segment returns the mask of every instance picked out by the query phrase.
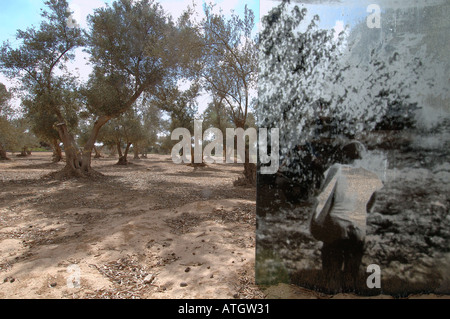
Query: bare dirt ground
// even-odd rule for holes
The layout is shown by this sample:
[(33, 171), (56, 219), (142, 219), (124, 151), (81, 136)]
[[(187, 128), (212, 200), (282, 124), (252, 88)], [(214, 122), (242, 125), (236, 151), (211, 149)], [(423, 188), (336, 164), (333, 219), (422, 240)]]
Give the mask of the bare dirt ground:
[(148, 159), (135, 160), (125, 167), (115, 165), (118, 159), (106, 157), (93, 161), (93, 168), (105, 175), (91, 180), (75, 179), (58, 181), (45, 176), (62, 168), (64, 163), (51, 163), (51, 153), (35, 153), (29, 158), (11, 156), (12, 160), (0, 162), (0, 298), (262, 298), (263, 294), (254, 284), (255, 220), (255, 189), (232, 186), (242, 171), (242, 165), (212, 165), (197, 169), (184, 165), (174, 165), (170, 156), (150, 155)]
[[(0, 161), (0, 299), (30, 299), (143, 298), (151, 299), (266, 298), (299, 299), (310, 298), (355, 298), (356, 296), (345, 294), (330, 296), (292, 285), (281, 284), (271, 287), (259, 287), (254, 284), (255, 260), (256, 188), (234, 187), (232, 182), (241, 176), (242, 165), (211, 165), (196, 169), (190, 166), (173, 164), (169, 155), (150, 155), (148, 159), (134, 160), (127, 166), (116, 166), (117, 159), (105, 157), (93, 161), (93, 168), (104, 175), (90, 180), (81, 179), (59, 180), (48, 178), (48, 174), (62, 169), (64, 163), (51, 163), (51, 153), (34, 153), (30, 158), (20, 158), (10, 155), (12, 161)], [(375, 298), (389, 298), (384, 295)]]

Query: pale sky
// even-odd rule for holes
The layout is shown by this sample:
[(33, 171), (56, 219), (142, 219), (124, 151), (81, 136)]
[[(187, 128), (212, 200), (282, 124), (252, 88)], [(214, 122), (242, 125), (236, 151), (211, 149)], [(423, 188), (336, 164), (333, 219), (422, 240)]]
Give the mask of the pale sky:
[[(18, 29), (23, 30), (33, 25), (38, 26), (41, 20), (40, 12), (41, 8), (45, 7), (44, 0), (0, 0), (0, 42), (9, 41), (12, 45), (16, 44), (15, 35)], [(159, 2), (167, 13), (171, 15), (176, 20), (187, 6), (195, 4), (200, 20), (203, 16), (203, 11), (202, 7), (204, 2), (215, 3), (217, 8), (221, 8), (226, 15), (233, 10), (239, 14), (244, 12), (245, 4), (254, 11), (256, 21), (259, 21), (259, 0), (160, 0)], [(83, 27), (87, 27), (87, 23), (86, 19), (88, 15), (93, 13), (95, 9), (105, 5), (105, 3), (111, 4), (114, 0), (69, 0), (71, 10), (74, 11), (73, 18)], [(76, 51), (76, 59), (69, 66), (70, 71), (84, 81), (88, 79), (91, 69), (87, 64), (88, 55), (80, 49)], [(205, 109), (209, 99), (208, 95), (204, 95), (199, 98), (199, 110), (201, 111)], [(9, 89), (12, 85), (10, 80), (0, 73), (0, 81)], [(13, 104), (17, 106), (20, 102), (16, 100)]]

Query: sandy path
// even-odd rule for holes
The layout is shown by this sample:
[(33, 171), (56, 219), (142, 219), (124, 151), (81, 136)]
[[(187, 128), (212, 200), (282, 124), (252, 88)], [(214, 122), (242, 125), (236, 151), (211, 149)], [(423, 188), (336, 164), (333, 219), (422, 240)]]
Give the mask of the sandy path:
[(190, 167), (173, 165), (166, 156), (152, 156), (147, 160), (138, 161), (128, 167), (116, 167), (114, 159), (100, 159), (93, 166), (107, 176), (103, 179), (89, 182), (77, 180), (59, 182), (42, 178), (47, 173), (59, 168), (63, 164), (48, 164), (49, 154), (37, 154), (28, 159), (15, 159), (11, 162), (0, 163), (0, 178), (2, 189), (0, 197), (0, 298), (232, 298), (261, 297), (262, 293), (251, 283), (254, 277), (255, 217), (254, 189), (236, 188), (231, 184), (239, 175), (242, 167), (214, 165), (195, 171)]

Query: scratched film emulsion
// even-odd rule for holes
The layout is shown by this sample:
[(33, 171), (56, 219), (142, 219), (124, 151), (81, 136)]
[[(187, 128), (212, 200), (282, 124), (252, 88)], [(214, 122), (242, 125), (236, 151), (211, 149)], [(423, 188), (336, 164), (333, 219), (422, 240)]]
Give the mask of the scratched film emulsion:
[(365, 295), (384, 294), (405, 296), (414, 293), (450, 293), (449, 241), (450, 235), (450, 161), (450, 94), (449, 90), (450, 6), (448, 1), (406, 1), (399, 1), (314, 1), (291, 2), (261, 1), (260, 59), (258, 121), (261, 127), (280, 129), (280, 160), (278, 173), (271, 175), (258, 174), (256, 278), (257, 283), (267, 285), (287, 283), (327, 293), (352, 292)]

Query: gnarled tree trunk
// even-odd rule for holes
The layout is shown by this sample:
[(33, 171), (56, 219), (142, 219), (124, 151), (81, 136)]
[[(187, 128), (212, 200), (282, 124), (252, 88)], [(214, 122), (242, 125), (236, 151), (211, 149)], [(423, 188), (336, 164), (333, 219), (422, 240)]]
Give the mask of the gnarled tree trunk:
[(116, 144), (117, 154), (118, 152), (119, 159), (123, 157), (123, 154), (121, 148), (121, 141), (118, 141)]
[(133, 146), (134, 158), (135, 160), (140, 159), (139, 152), (139, 148), (135, 145)]
[(95, 153), (94, 157), (95, 159), (103, 157), (102, 156), (100, 152), (95, 145), (93, 149)]
[(61, 115), (60, 119), (60, 123), (56, 124), (60, 139), (64, 145), (64, 149), (66, 156), (66, 166), (61, 173), (67, 177), (85, 177), (90, 175), (93, 171), (91, 167), (91, 154), (95, 144), (100, 128), (109, 121), (111, 117), (107, 116), (100, 116), (95, 123), (89, 138), (82, 151), (78, 146), (72, 134), (68, 130), (68, 129)]
[(0, 160), (9, 160), (11, 159), (7, 157), (6, 150), (5, 151), (0, 143)]
[(23, 147), (21, 153), (16, 156), (19, 157), (24, 157), (31, 156), (31, 151), (29, 151), (27, 147)]
[(117, 151), (116, 147), (113, 145), (108, 145), (108, 155), (109, 153), (108, 157), (116, 157), (116, 153)]
[(83, 153), (82, 170), (88, 173), (91, 169), (91, 157), (92, 151), (95, 146), (95, 143), (97, 139), (100, 130), (102, 126), (106, 124), (111, 118), (110, 116), (100, 116), (96, 122), (95, 121), (94, 126), (90, 136), (83, 149)]
[(64, 145), (64, 149), (66, 157), (66, 165), (64, 169), (65, 175), (72, 176), (80, 177), (84, 174), (81, 171), (81, 165), (82, 163), (81, 154), (75, 141), (75, 140), (68, 130), (67, 125), (63, 122), (56, 124), (57, 129), (61, 140)]
[(62, 150), (59, 144), (59, 141), (55, 139), (55, 140), (52, 141), (53, 151), (53, 162), (57, 163), (61, 161), (63, 157), (62, 156)]
[(204, 167), (207, 166), (205, 162), (202, 153), (202, 162), (200, 163), (196, 163), (195, 160), (194, 147), (191, 147), (191, 163), (187, 165), (190, 166), (194, 167), (194, 170), (197, 170), (199, 166), (200, 167)]
[(128, 163), (127, 158), (130, 147), (132, 144), (133, 143), (128, 143), (126, 147), (125, 151), (121, 157), (119, 152), (119, 160), (117, 164), (118, 165), (127, 165)]

